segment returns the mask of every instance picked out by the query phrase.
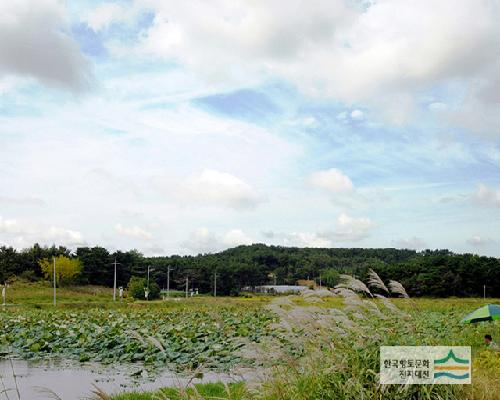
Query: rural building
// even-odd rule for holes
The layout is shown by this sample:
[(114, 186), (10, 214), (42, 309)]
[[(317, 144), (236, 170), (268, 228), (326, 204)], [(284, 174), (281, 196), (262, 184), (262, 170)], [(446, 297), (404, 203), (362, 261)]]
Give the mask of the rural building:
[(307, 286), (291, 285), (263, 285), (261, 286), (256, 286), (253, 291), (257, 293), (279, 294), (294, 293), (298, 293), (309, 288)]

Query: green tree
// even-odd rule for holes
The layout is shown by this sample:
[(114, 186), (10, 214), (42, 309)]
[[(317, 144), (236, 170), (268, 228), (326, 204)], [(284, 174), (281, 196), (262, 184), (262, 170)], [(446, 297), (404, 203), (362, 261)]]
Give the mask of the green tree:
[(328, 268), (321, 271), (321, 275), (323, 284), (328, 287), (333, 287), (339, 283), (340, 281), (339, 272), (336, 270), (332, 268)]
[[(128, 286), (128, 294), (134, 298), (140, 300), (145, 300), (145, 290), (147, 287), (147, 282), (146, 278), (143, 278), (135, 276), (130, 279)], [(160, 294), (160, 289), (157, 283), (150, 280), (149, 289), (149, 299), (151, 300), (159, 298)]]
[[(56, 274), (56, 282), (61, 284), (66, 283), (70, 283), (80, 274), (82, 270), (82, 266), (78, 258), (70, 258), (66, 256), (61, 255), (56, 257), (55, 256)], [(43, 274), (46, 279), (52, 279), (54, 271), (54, 259), (45, 258), (39, 261), (39, 265)]]
[[(97, 246), (92, 248), (86, 247), (81, 247), (77, 248), (76, 254), (81, 261), (83, 266), (82, 277), (82, 283), (86, 283), (96, 285), (113, 286), (114, 267), (112, 264), (113, 260), (110, 256), (109, 252), (104, 248)], [(122, 282), (118, 281), (118, 285), (124, 285), (127, 281)], [(119, 272), (122, 269), (118, 269)]]

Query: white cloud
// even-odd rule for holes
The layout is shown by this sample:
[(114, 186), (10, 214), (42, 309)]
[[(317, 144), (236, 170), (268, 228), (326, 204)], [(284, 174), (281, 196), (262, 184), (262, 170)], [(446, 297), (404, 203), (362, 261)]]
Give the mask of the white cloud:
[[(254, 73), (266, 73), (268, 69), (279, 67), (283, 73), (287, 62), (293, 62), (299, 53), (305, 52), (302, 62), (307, 63), (308, 48), (328, 43), (339, 26), (346, 25), (354, 14), (347, 9), (341, 1), (315, 1), (302, 8), (297, 0), (284, 9), (279, 1), (261, 2), (241, 2), (221, 1), (214, 7), (202, 1), (186, 3), (147, 0), (142, 3), (155, 9), (156, 15), (153, 25), (144, 37), (144, 50), (160, 56), (177, 59), (189, 67), (213, 79), (223, 79), (240, 78), (247, 75), (249, 70)], [(208, 68), (202, 68), (201, 63), (212, 60)], [(290, 65), (290, 70), (297, 67), (297, 63)], [(201, 47), (200, 39), (206, 41)], [(232, 64), (237, 68), (226, 68)], [(277, 20), (276, 15), (281, 15)]]
[(481, 183), (477, 187), (476, 192), (472, 196), (472, 200), (477, 204), (485, 206), (494, 207), (500, 207), (500, 190), (492, 189)]
[(87, 13), (84, 19), (89, 27), (96, 32), (106, 28), (113, 22), (121, 21), (123, 19), (124, 11), (123, 7), (115, 3), (104, 3), (91, 10)]
[(34, 197), (16, 197), (4, 196), (0, 196), (0, 204), (16, 205), (35, 206), (45, 206), (46, 204), (42, 199)]
[(225, 172), (220, 172), (216, 170), (206, 169), (199, 175), (190, 177), (181, 186), (181, 194), (183, 199), (188, 202), (205, 205), (213, 205), (226, 207), (241, 210), (255, 208), (262, 200), (254, 188), (244, 182), (235, 176)]
[(448, 109), (446, 108), (448, 108), (446, 104), (441, 102), (433, 102), (428, 105), (428, 109), (434, 112), (441, 112)]
[[(436, 220), (438, 210), (429, 209), (421, 189), (386, 190), (392, 197), (375, 202), (377, 186), (402, 186), (446, 180), (448, 185), (428, 193), (431, 198), (467, 193), (465, 200), (455, 201), (440, 221), (453, 221), (457, 238), (432, 232), (428, 240), (444, 246), (458, 243), (468, 249), (463, 232), (479, 231), (492, 234), (487, 213), (466, 205), (472, 200), (462, 176), (452, 176), (470, 167), (471, 174), (482, 170), (491, 179), (491, 168), (498, 164), (494, 145), (476, 138), (473, 143), (454, 128), (452, 142), (445, 146), (436, 137), (436, 119), (493, 132), (498, 124), (498, 93), (491, 57), (497, 57), (494, 34), (487, 58), (463, 57), (463, 45), (473, 50), (488, 36), (474, 25), (479, 22), (490, 33), (497, 5), (486, 19), (475, 18), (470, 34), (456, 28), (458, 11), (443, 12), (441, 2), (429, 18), (421, 18), (433, 5), (426, 1), (416, 3), (379, 1), (362, 12), (350, 1), (290, 2), (285, 9), (281, 2), (220, 1), (216, 3), (138, 0), (131, 3), (100, 7), (86, 14), (89, 4), (68, 5), (71, 20), (66, 21), (64, 9), (45, 25), (52, 35), (73, 43), (68, 30), (92, 15), (88, 22), (100, 34), (92, 36), (78, 28), (72, 33), (88, 51), (103, 41), (121, 42), (124, 51), (118, 58), (111, 50), (95, 64), (101, 88), (71, 101), (66, 94), (32, 87), (34, 81), (7, 71), (0, 53), (0, 91), (7, 92), (0, 109), (0, 183), (4, 190), (0, 202), (3, 215), (13, 215), (36, 231), (31, 234), (12, 224), (7, 228), (20, 233), (2, 233), (0, 240), (46, 241), (50, 227), (69, 227), (93, 243), (126, 248), (137, 242), (141, 252), (163, 247), (166, 254), (178, 252), (179, 238), (186, 238), (196, 227), (205, 226), (215, 235), (215, 248), (248, 241), (265, 224), (287, 233), (279, 240), (303, 246), (331, 246), (368, 237), (363, 246), (383, 245), (400, 236), (398, 221), (405, 220), (405, 230), (421, 236), (420, 216)], [(225, 111), (233, 115), (208, 112), (192, 99), (244, 86), (249, 94), (257, 81), (259, 92), (270, 98), (282, 114), (252, 123), (238, 120), (244, 114), (235, 106), (240, 92), (216, 98), (237, 98)], [(403, 121), (415, 108), (422, 118), (408, 129), (394, 130), (377, 120), (377, 111), (387, 107), (392, 120)], [(344, 168), (354, 182), (341, 171), (325, 173), (316, 183), (331, 196), (304, 187), (303, 174), (328, 165)], [(376, 205), (377, 221), (388, 221), (377, 235), (370, 236), (372, 221), (356, 226), (353, 219)], [(151, 29), (144, 25), (146, 18), (128, 19), (129, 9), (140, 3), (157, 11)], [(125, 229), (145, 227), (155, 240), (141, 241), (115, 232), (117, 222)], [(474, 200), (497, 207), (496, 189), (492, 180), (487, 195)], [(4, 12), (10, 4), (0, 4), (0, 33), (5, 31), (9, 16), (21, 14)], [(37, 64), (30, 59), (29, 75), (50, 84), (63, 85), (40, 77)], [(56, 1), (33, 2), (33, 10), (55, 5)], [(441, 36), (441, 30), (459, 32), (456, 40)], [(351, 221), (335, 221), (340, 211), (347, 211)], [(356, 129), (358, 111), (364, 112), (363, 129)], [(319, 100), (303, 96), (303, 92), (333, 97)], [(443, 63), (443, 59), (458, 52), (457, 62)], [(68, 240), (81, 240), (73, 234), (58, 232)], [(403, 25), (391, 10), (412, 23)], [(44, 207), (27, 207), (43, 198)], [(166, 58), (166, 62), (148, 56), (144, 52)], [(229, 233), (231, 227), (241, 227), (245, 231)], [(475, 7), (484, 11), (485, 3), (480, 0)], [(427, 57), (435, 45), (437, 57)], [(26, 32), (37, 27), (26, 22)], [(357, 187), (367, 181), (375, 187)], [(456, 8), (470, 8), (459, 1)], [(295, 83), (302, 92), (290, 89)], [(141, 50), (130, 48), (139, 42)], [(233, 212), (253, 208), (254, 212)], [(29, 2), (15, 1), (16, 7)]]
[(337, 226), (336, 230), (332, 233), (324, 235), (334, 237), (338, 241), (356, 241), (361, 240), (367, 237), (375, 225), (369, 218), (361, 217), (358, 218), (349, 216), (345, 213), (341, 213), (337, 219)]
[[(88, 243), (128, 248), (136, 244), (131, 238), (117, 234), (115, 227), (119, 222), (125, 227), (141, 226), (154, 236), (152, 241), (136, 241), (138, 250), (147, 252), (152, 242), (162, 247), (168, 255), (180, 251), (179, 238), (187, 237), (197, 226), (206, 226), (212, 229), (223, 221), (228, 221), (229, 226), (247, 229), (258, 222), (256, 213), (234, 212), (240, 210), (261, 210), (269, 204), (257, 188), (266, 188), (266, 195), (282, 182), (283, 177), (296, 172), (295, 167), (299, 147), (270, 131), (251, 124), (215, 116), (183, 104), (170, 108), (145, 108), (142, 101), (134, 102), (135, 85), (130, 93), (126, 84), (129, 79), (111, 83), (110, 92), (92, 93), (75, 102), (56, 103), (44, 102), (40, 113), (11, 117), (0, 114), (0, 186), (11, 189), (1, 195), (10, 199), (0, 207), (4, 216), (15, 215), (20, 220), (31, 221), (38, 226), (67, 227), (83, 233)], [(42, 198), (46, 204), (43, 208), (15, 205), (11, 199)], [(34, 236), (23, 235), (26, 240), (41, 240)], [(146, 78), (141, 78), (143, 87), (149, 87)], [(124, 215), (123, 210), (134, 211)]]
[(334, 194), (341, 194), (352, 193), (354, 190), (354, 186), (351, 180), (341, 171), (337, 169), (333, 168), (328, 170), (318, 171), (311, 174), (309, 181), (313, 186), (326, 190)]
[(88, 11), (83, 15), (82, 20), (95, 32), (99, 32), (105, 30), (114, 24), (130, 24), (134, 22), (134, 18), (140, 17), (140, 10), (135, 3), (132, 3), (125, 5), (118, 2), (105, 2)]
[(193, 232), (189, 235), (188, 239), (181, 243), (181, 246), (192, 252), (197, 253), (208, 253), (220, 250), (220, 243), (214, 232), (209, 231), (207, 228), (198, 228)]
[(224, 250), (225, 249), (235, 247), (241, 245), (248, 245), (254, 242), (252, 239), (240, 229), (233, 229), (220, 236), (206, 228), (202, 227), (197, 229), (190, 234), (187, 240), (181, 243), (181, 246), (193, 253), (210, 253)]
[(329, 248), (335, 246), (331, 239), (323, 237), (319, 233), (303, 232), (275, 232), (271, 230), (261, 232), (265, 238), (267, 243), (277, 245), (295, 247), (325, 248)]
[(483, 246), (492, 244), (495, 242), (490, 238), (486, 238), (476, 235), (475, 235), (465, 241), (468, 242), (466, 243), (472, 246)]
[(58, 227), (52, 227), (47, 228), (42, 234), (42, 236), (46, 241), (50, 241), (57, 244), (61, 243), (70, 246), (82, 245), (86, 244), (81, 233), (77, 231), (65, 229)]
[(421, 239), (417, 237), (410, 237), (412, 238), (407, 238), (399, 239), (391, 241), (392, 246), (402, 249), (420, 250), (425, 248), (427, 246), (425, 242)]
[(137, 226), (125, 227), (118, 223), (115, 227), (116, 232), (120, 235), (136, 239), (147, 240), (151, 240), (154, 236), (149, 232)]
[(5, 219), (0, 215), (0, 233), (15, 234), (32, 234), (36, 233), (35, 227), (31, 224), (13, 219)]
[(156, 245), (152, 245), (146, 249), (146, 255), (155, 257), (158, 256), (164, 256), (165, 254), (165, 250), (160, 246)]
[(88, 87), (92, 79), (92, 75), (89, 63), (80, 53), (78, 46), (66, 32), (68, 27), (63, 6), (58, 0), (43, 0), (37, 1), (19, 0), (0, 2), (0, 75), (16, 75), (34, 78), (47, 85), (60, 87), (78, 91)]
[(351, 112), (351, 118), (355, 120), (362, 120), (364, 119), (364, 115), (363, 111), (356, 109)]
[(247, 235), (240, 229), (234, 229), (229, 231), (224, 235), (223, 239), (223, 243), (229, 247), (233, 247), (241, 245), (249, 245), (253, 243), (253, 239)]
[(5, 242), (16, 247), (20, 244), (32, 245), (36, 242), (43, 244), (59, 244), (69, 246), (73, 246), (82, 245), (86, 243), (81, 233), (77, 231), (54, 226), (48, 226), (15, 219), (5, 219), (0, 215), (0, 234), (4, 234), (9, 238)]
[[(445, 89), (459, 81), (467, 95), (458, 101), (457, 116), (461, 115), (460, 110), (462, 100), (465, 105), (472, 100), (492, 108), (488, 113), (498, 136), (498, 100), (494, 92), (499, 82), (500, 53), (494, 50), (500, 47), (500, 5), (493, 1), (444, 0), (437, 2), (431, 0), (409, 1), (381, 0), (362, 7), (359, 3), (340, 0), (317, 0), (309, 2), (305, 8), (300, 0), (293, 0), (284, 7), (280, 1), (253, 2), (249, 1), (219, 1), (216, 7), (204, 1), (182, 2), (159, 0), (144, 0), (139, 3), (154, 9), (156, 14), (153, 26), (143, 35), (142, 51), (176, 61), (212, 82), (226, 82), (231, 79), (239, 84), (247, 84), (277, 75), (294, 83), (308, 94), (333, 97), (350, 104), (360, 102), (377, 110), (395, 123), (405, 123), (417, 108), (421, 94), (438, 84)], [(481, 91), (468, 90), (477, 86), (480, 81)]]
[(352, 217), (342, 212), (337, 218), (335, 228), (331, 230), (324, 230), (316, 232), (293, 232), (289, 233), (283, 232), (276, 232), (269, 230), (261, 233), (270, 243), (288, 246), (303, 247), (326, 248), (334, 247), (337, 242), (354, 242), (362, 240), (368, 237), (371, 231), (375, 228), (375, 224), (368, 218), (358, 218)]
[(471, 132), (482, 135), (488, 138), (498, 138), (500, 135), (500, 100), (490, 102), (476, 97), (473, 95), (469, 95), (460, 106), (442, 113), (443, 117), (452, 124), (460, 126)]

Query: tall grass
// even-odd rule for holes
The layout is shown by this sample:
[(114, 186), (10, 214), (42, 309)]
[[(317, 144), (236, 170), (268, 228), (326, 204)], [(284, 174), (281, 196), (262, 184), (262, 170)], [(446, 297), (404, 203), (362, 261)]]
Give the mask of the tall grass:
[[(469, 307), (473, 309), (481, 303), (479, 300), (462, 303), (458, 300), (409, 301), (403, 286), (396, 282), (390, 282), (388, 292), (404, 298), (398, 299), (389, 299), (378, 295), (372, 300), (367, 287), (351, 277), (345, 277), (345, 282), (335, 290), (344, 297), (344, 308), (330, 310), (330, 319), (326, 315), (327, 309), (318, 307), (302, 307), (309, 317), (304, 317), (292, 307), (280, 307), (280, 319), (286, 321), (287, 333), (296, 332), (303, 340), (291, 339), (290, 344), (303, 346), (305, 356), (297, 360), (290, 360), (273, 368), (272, 377), (263, 383), (259, 390), (252, 393), (253, 399), (266, 400), (291, 399), (339, 399), (354, 400), (367, 399), (408, 400), (412, 399), (469, 400), (500, 400), (500, 366), (500, 358), (490, 352), (479, 352), (484, 334), (493, 330), (500, 332), (499, 322), (465, 326), (459, 322)], [(381, 345), (473, 345), (473, 385), (379, 385), (379, 350)], [(384, 290), (378, 276), (372, 275), (368, 286)], [(357, 292), (366, 298), (360, 297)]]
[(94, 399), (99, 400), (186, 400), (216, 399), (225, 400), (240, 400), (244, 399), (246, 395), (246, 391), (243, 383), (233, 383), (229, 384), (219, 383), (208, 383), (206, 384), (197, 384), (187, 388), (167, 388), (159, 390), (155, 392), (145, 393), (128, 393), (119, 395), (112, 397), (100, 390), (94, 391)]

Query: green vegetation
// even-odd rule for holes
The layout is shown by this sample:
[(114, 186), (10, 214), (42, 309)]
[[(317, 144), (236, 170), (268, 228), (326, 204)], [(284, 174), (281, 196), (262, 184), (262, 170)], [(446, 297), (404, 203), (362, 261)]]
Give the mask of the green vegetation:
[(145, 290), (147, 289), (149, 290), (148, 299), (151, 300), (158, 299), (160, 296), (160, 289), (156, 282), (150, 282), (148, 288), (147, 280), (146, 278), (132, 277), (129, 282), (127, 287), (128, 289), (128, 294), (135, 299), (139, 300), (145, 299)]
[[(29, 359), (39, 359), (57, 357), (125, 364), (139, 362), (151, 372), (167, 368), (190, 370), (201, 366), (225, 371), (238, 364), (253, 365), (268, 376), (261, 384), (242, 384), (225, 386), (219, 383), (188, 388), (172, 388), (152, 393), (123, 394), (113, 399), (191, 399), (214, 398), (246, 400), (301, 399), (444, 399), (448, 400), (471, 399), (493, 400), (500, 391), (499, 358), (484, 349), (483, 338), (486, 333), (493, 334), (497, 341), (500, 334), (500, 322), (465, 325), (460, 323), (461, 317), (485, 303), (482, 299), (375, 299), (362, 295), (335, 297), (310, 292), (300, 296), (279, 297), (227, 298), (216, 299), (205, 297), (153, 302), (137, 301), (111, 304), (111, 290), (93, 287), (94, 294), (87, 288), (66, 287), (58, 291), (68, 299), (90, 301), (86, 304), (70, 301), (55, 308), (51, 307), (51, 287), (40, 283), (29, 284), (17, 282), (8, 291), (20, 304), (32, 302), (31, 306), (11, 305), (0, 313), (0, 324), (5, 328), (0, 335), (1, 353)], [(447, 385), (398, 387), (378, 385), (379, 345), (471, 345), (473, 349), (473, 385), (464, 387)], [(33, 308), (33, 304), (42, 304), (42, 309)], [(108, 309), (103, 308), (101, 304), (110, 304)]]
[[(404, 300), (392, 301), (399, 308), (389, 309), (381, 301), (373, 301), (346, 299), (346, 306), (332, 314), (328, 309), (309, 309), (309, 315), (298, 313), (295, 307), (288, 308), (281, 306), (282, 318), (295, 328), (307, 321), (317, 325), (300, 330), (300, 335), (294, 338), (296, 345), (304, 344), (306, 350), (302, 358), (288, 361), (286, 366), (275, 366), (272, 379), (264, 383), (259, 399), (417, 399), (495, 399), (498, 391), (492, 392), (495, 388), (500, 389), (500, 370), (486, 365), (484, 359), (492, 353), (482, 351), (484, 334), (492, 331), (499, 332), (500, 324), (463, 325), (459, 321), (468, 312), (482, 304), (481, 300), (471, 300), (468, 304), (460, 305), (458, 301), (436, 300), (432, 302), (419, 300), (412, 301)], [(380, 345), (472, 345), (474, 359), (473, 386), (440, 385), (413, 385), (405, 387), (394, 385), (378, 385), (379, 349)], [(300, 338), (310, 336), (310, 340)]]
[[(382, 291), (406, 296), (405, 288), (392, 280), (386, 285), (375, 272), (369, 271), (368, 285), (350, 276), (341, 276), (342, 282), (335, 290), (344, 299), (341, 306), (330, 291), (306, 291), (300, 296), (278, 298), (272, 301), (268, 308), (279, 317), (279, 324), (275, 324), (273, 329), (280, 334), (263, 343), (261, 351), (261, 365), (272, 365), (271, 377), (261, 384), (257, 391), (248, 390), (242, 393), (240, 398), (257, 400), (300, 399), (443, 399), (449, 400), (470, 399), (495, 399), (500, 388), (500, 360), (497, 354), (484, 349), (483, 336), (491, 331), (500, 332), (500, 321), (483, 324), (464, 324), (460, 322), (464, 315), (483, 304), (483, 300), (470, 299), (464, 302), (456, 300), (414, 300), (407, 297), (393, 300), (383, 296), (373, 296), (373, 291)], [(470, 345), (473, 349), (473, 385), (378, 385), (379, 351), (381, 345)], [(195, 398), (186, 393), (184, 398)]]
[[(139, 300), (134, 300), (125, 290), (125, 298), (122, 302), (118, 301), (113, 302), (113, 288), (91, 285), (81, 286), (63, 286), (57, 289), (57, 308), (107, 308), (115, 309), (126, 308), (165, 308), (170, 309), (188, 304), (192, 306), (199, 304), (214, 304), (214, 307), (219, 307), (221, 303), (231, 305), (240, 305), (266, 303), (270, 298), (262, 295), (247, 297), (215, 298), (204, 296), (196, 296), (190, 299), (185, 304), (185, 291), (170, 291), (171, 301), (158, 301), (146, 302), (143, 297)], [(18, 312), (22, 308), (44, 308), (53, 309), (53, 290), (52, 283), (48, 281), (27, 282), (21, 279), (16, 279), (9, 284), (7, 290), (7, 309), (13, 308)], [(174, 297), (183, 301), (179, 303), (174, 301)]]
[(0, 313), (0, 324), (3, 328), (0, 334), (0, 344), (3, 354), (12, 354), (27, 359), (38, 359), (56, 356), (83, 361), (98, 361), (106, 363), (142, 362), (147, 366), (159, 368), (172, 367), (179, 369), (188, 368), (195, 368), (201, 365), (208, 368), (227, 369), (241, 361), (234, 353), (242, 345), (242, 340), (257, 342), (263, 337), (271, 333), (268, 325), (274, 320), (271, 314), (250, 305), (245, 307), (229, 306), (221, 306), (216, 309), (199, 303), (192, 303), (188, 306), (176, 305), (153, 308), (125, 308), (118, 310), (87, 309), (83, 311), (78, 309), (32, 310), (25, 310), (20, 314), (13, 308)]
[(245, 393), (244, 383), (233, 383), (226, 385), (219, 383), (209, 383), (207, 384), (197, 384), (192, 387), (184, 389), (166, 388), (153, 393), (129, 393), (120, 395), (113, 397), (113, 400), (180, 400), (188, 398), (197, 399), (214, 399), (237, 400), (242, 399)]
[[(52, 307), (53, 297), (53, 290), (52, 283), (48, 281), (27, 282), (19, 279), (9, 283), (7, 290), (7, 305), (19, 307)], [(84, 307), (93, 306), (109, 306), (113, 291), (112, 288), (90, 285), (83, 286), (63, 286), (57, 289), (57, 298), (58, 306), (72, 305), (76, 306), (80, 305)]]
[[(63, 255), (59, 255), (51, 260), (46, 258), (40, 260), (39, 265), (44, 278), (49, 280), (53, 279), (54, 271), (56, 276), (56, 283), (66, 283), (71, 282), (80, 274), (82, 270), (82, 266), (78, 258), (73, 258), (73, 259)], [(54, 269), (54, 265), (56, 265), (55, 272)]]
[[(475, 324), (461, 324), (462, 317), (487, 302), (498, 303), (499, 299), (455, 298), (396, 298), (405, 295), (405, 289), (396, 282), (385, 281), (367, 268), (365, 283), (350, 276), (331, 274), (328, 278), (342, 280), (334, 295), (331, 291), (307, 291), (300, 296), (274, 297), (257, 296), (216, 298), (205, 296), (146, 302), (127, 297), (123, 302), (111, 303), (112, 289), (93, 286), (65, 287), (58, 289), (59, 302), (57, 307), (50, 306), (52, 292), (49, 282), (27, 283), (18, 279), (8, 289), (8, 306), (0, 312), (0, 353), (30, 359), (41, 359), (59, 357), (77, 360), (134, 365), (138, 363), (153, 374), (165, 368), (186, 371), (196, 371), (200, 368), (227, 370), (239, 365), (257, 368), (264, 381), (233, 385), (214, 384), (180, 388), (171, 388), (151, 393), (122, 394), (113, 399), (190, 399), (215, 398), (247, 400), (310, 399), (390, 399), (495, 400), (500, 392), (500, 357), (484, 348), (483, 337), (488, 332), (498, 341), (500, 336), (500, 321)], [(403, 386), (378, 384), (379, 352), (380, 345), (471, 345), (473, 350), (473, 384), (465, 386), (451, 385), (415, 385)], [(139, 278), (140, 286), (144, 288), (144, 278)]]
[[(344, 304), (339, 306), (337, 298), (317, 298), (292, 296), (273, 300), (269, 308), (280, 317), (280, 324), (273, 327), (279, 335), (261, 343), (261, 362), (266, 366), (273, 359), (267, 378), (260, 384), (242, 385), (228, 391), (222, 384), (215, 385), (217, 392), (205, 392), (200, 385), (196, 390), (170, 389), (155, 393), (125, 394), (112, 398), (116, 400), (129, 399), (209, 399), (213, 398), (246, 400), (311, 399), (357, 399), (401, 400), (422, 399), (463, 400), (496, 400), (500, 389), (500, 358), (493, 352), (484, 350), (483, 337), (485, 333), (500, 332), (499, 322), (465, 325), (459, 322), (465, 314), (484, 303), (479, 299), (469, 299), (463, 303), (458, 299), (442, 300), (371, 300), (350, 296), (344, 299)], [(379, 350), (380, 345), (471, 345), (473, 349), (473, 384), (464, 386), (456, 385), (417, 385), (403, 386), (378, 384)]]
[(135, 250), (124, 252), (119, 251), (112, 253), (101, 247), (80, 247), (73, 255), (69, 249), (62, 247), (43, 248), (37, 245), (22, 251), (7, 247), (0, 247), (0, 282), (10, 279), (14, 276), (23, 276), (28, 279), (40, 279), (43, 275), (39, 263), (41, 259), (51, 260), (52, 256), (78, 257), (83, 269), (76, 279), (77, 283), (108, 286), (113, 286), (114, 260), (118, 262), (117, 274), (118, 286), (126, 286), (132, 276), (146, 278), (147, 266), (152, 266), (151, 282), (155, 282), (162, 288), (166, 287), (169, 267), (170, 269), (170, 289), (184, 290), (186, 278), (189, 278), (190, 289), (198, 288), (200, 293), (213, 293), (214, 273), (217, 273), (217, 291), (219, 295), (235, 295), (246, 287), (272, 283), (275, 276), (277, 284), (294, 284), (301, 279), (311, 279), (319, 283), (321, 275), (323, 284), (333, 286), (338, 283), (340, 273), (352, 274), (364, 280), (367, 276), (369, 267), (375, 269), (384, 280), (395, 279), (404, 285), (411, 296), (458, 297), (478, 297), (483, 295), (483, 284), (489, 294), (500, 293), (500, 281), (491, 277), (500, 276), (500, 259), (467, 254), (455, 254), (446, 250), (422, 251), (387, 249), (327, 249), (287, 248), (257, 244), (249, 246), (241, 246), (218, 253), (193, 256), (145, 257)]

